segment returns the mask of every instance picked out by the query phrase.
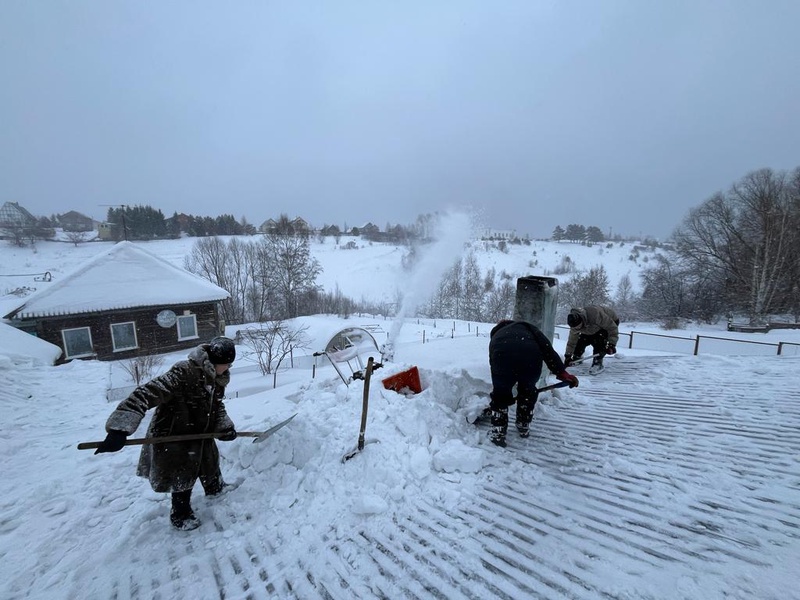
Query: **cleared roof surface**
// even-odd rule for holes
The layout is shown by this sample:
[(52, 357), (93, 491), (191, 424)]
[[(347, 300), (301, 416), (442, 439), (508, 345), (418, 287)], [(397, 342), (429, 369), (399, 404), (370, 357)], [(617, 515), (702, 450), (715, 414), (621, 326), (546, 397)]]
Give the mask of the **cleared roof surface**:
[(219, 301), (229, 297), (229, 293), (219, 286), (174, 265), (130, 242), (123, 241), (83, 263), (72, 272), (41, 291), (30, 296), (5, 318), (31, 318), (80, 314), (139, 307), (164, 306), (189, 303)]

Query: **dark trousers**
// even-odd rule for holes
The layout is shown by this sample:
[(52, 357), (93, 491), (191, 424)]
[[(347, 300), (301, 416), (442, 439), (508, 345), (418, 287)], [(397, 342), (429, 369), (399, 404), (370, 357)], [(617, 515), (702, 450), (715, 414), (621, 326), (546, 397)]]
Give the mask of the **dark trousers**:
[[(519, 406), (525, 405), (532, 413), (538, 394), (536, 384), (541, 376), (542, 364), (542, 358), (538, 346), (533, 342), (524, 342), (518, 343), (514, 342), (490, 344), (490, 366), (493, 389), (491, 395), (490, 407), (494, 410), (506, 409), (517, 402)], [(513, 387), (517, 385), (517, 397), (513, 396)]]
[(601, 359), (606, 353), (606, 349), (608, 341), (608, 331), (601, 329), (597, 333), (590, 335), (580, 334), (573, 355), (577, 358), (581, 357), (584, 353), (588, 345), (591, 346), (593, 350), (593, 354), (599, 354)]

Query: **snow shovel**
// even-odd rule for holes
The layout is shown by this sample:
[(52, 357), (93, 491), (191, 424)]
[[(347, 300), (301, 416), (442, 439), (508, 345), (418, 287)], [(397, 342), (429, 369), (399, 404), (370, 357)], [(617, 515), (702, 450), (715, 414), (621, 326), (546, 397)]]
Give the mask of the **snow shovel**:
[[(485, 419), (491, 417), (491, 408), (488, 406), (478, 412), (465, 415), (467, 422), (471, 424), (477, 424), (481, 419)], [(537, 388), (537, 394), (548, 391), (568, 386), (570, 382), (560, 381), (559, 382), (545, 386), (541, 388)], [(476, 392), (475, 396), (484, 397), (489, 397), (489, 393), (485, 392)]]
[(571, 362), (568, 368), (578, 364), (580, 364), (588, 360), (600, 357), (600, 354), (594, 354), (592, 355), (575, 359)]
[(374, 366), (374, 361), (373, 357), (369, 357), (363, 376), (364, 380), (364, 385), (362, 409), (361, 423), (357, 446), (342, 457), (342, 463), (352, 458), (364, 448), (365, 444), (377, 442), (375, 439), (365, 441), (365, 433), (368, 410), (368, 406), (369, 388), (371, 376)]
[[(143, 438), (132, 438), (125, 441), (125, 446), (165, 443), (215, 438), (223, 434), (217, 433), (201, 433), (199, 434), (190, 434), (166, 436)], [(265, 440), (290, 422), (297, 414), (295, 414), (265, 431), (261, 432), (257, 432), (243, 431), (237, 432), (237, 438), (242, 437), (250, 437), (255, 438), (252, 443), (259, 443)], [(78, 443), (77, 449), (82, 450), (98, 448), (102, 442), (98, 441)]]

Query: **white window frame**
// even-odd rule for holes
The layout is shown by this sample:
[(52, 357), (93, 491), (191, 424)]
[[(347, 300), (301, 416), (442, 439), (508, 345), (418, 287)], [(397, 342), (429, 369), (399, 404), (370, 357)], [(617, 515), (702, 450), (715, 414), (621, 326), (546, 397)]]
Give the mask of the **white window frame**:
[[(138, 339), (135, 321), (127, 321), (129, 322), (111, 323), (110, 328), (112, 342), (113, 352), (121, 352), (136, 349), (139, 347), (138, 343)], [(131, 326), (133, 331), (133, 337), (134, 345), (126, 347), (118, 347), (114, 330), (115, 327), (125, 326), (126, 325)]]
[[(87, 326), (88, 327), (83, 327), (64, 329), (61, 330), (65, 359), (70, 359), (94, 356), (95, 354), (93, 347), (91, 328)], [(71, 332), (82, 331), (84, 330), (88, 332), (90, 349), (88, 352), (77, 354), (69, 354), (69, 345), (67, 341), (67, 335)]]
[[(178, 337), (178, 341), (182, 341), (192, 339), (198, 339), (196, 315), (194, 314), (186, 314), (184, 315), (178, 315), (176, 323), (176, 329)], [(191, 319), (193, 324), (194, 334), (189, 336), (181, 336), (181, 321), (184, 319)]]

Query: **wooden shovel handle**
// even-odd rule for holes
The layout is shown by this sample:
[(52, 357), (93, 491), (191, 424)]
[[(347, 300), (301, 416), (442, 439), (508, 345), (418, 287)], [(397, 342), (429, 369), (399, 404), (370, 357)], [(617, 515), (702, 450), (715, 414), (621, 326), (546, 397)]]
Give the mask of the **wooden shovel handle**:
[[(141, 438), (135, 438), (127, 439), (123, 445), (127, 446), (187, 441), (216, 438), (226, 434), (222, 433), (202, 433), (198, 434), (190, 434), (166, 436)], [(94, 441), (92, 442), (83, 442), (78, 444), (77, 449), (82, 450), (98, 448), (103, 441)], [(264, 432), (246, 432), (237, 432), (237, 437), (260, 437)]]
[(367, 421), (369, 389), (372, 370), (374, 361), (373, 357), (369, 357), (364, 375), (364, 382), (361, 423), (357, 449), (362, 450), (365, 444), (365, 433)]

